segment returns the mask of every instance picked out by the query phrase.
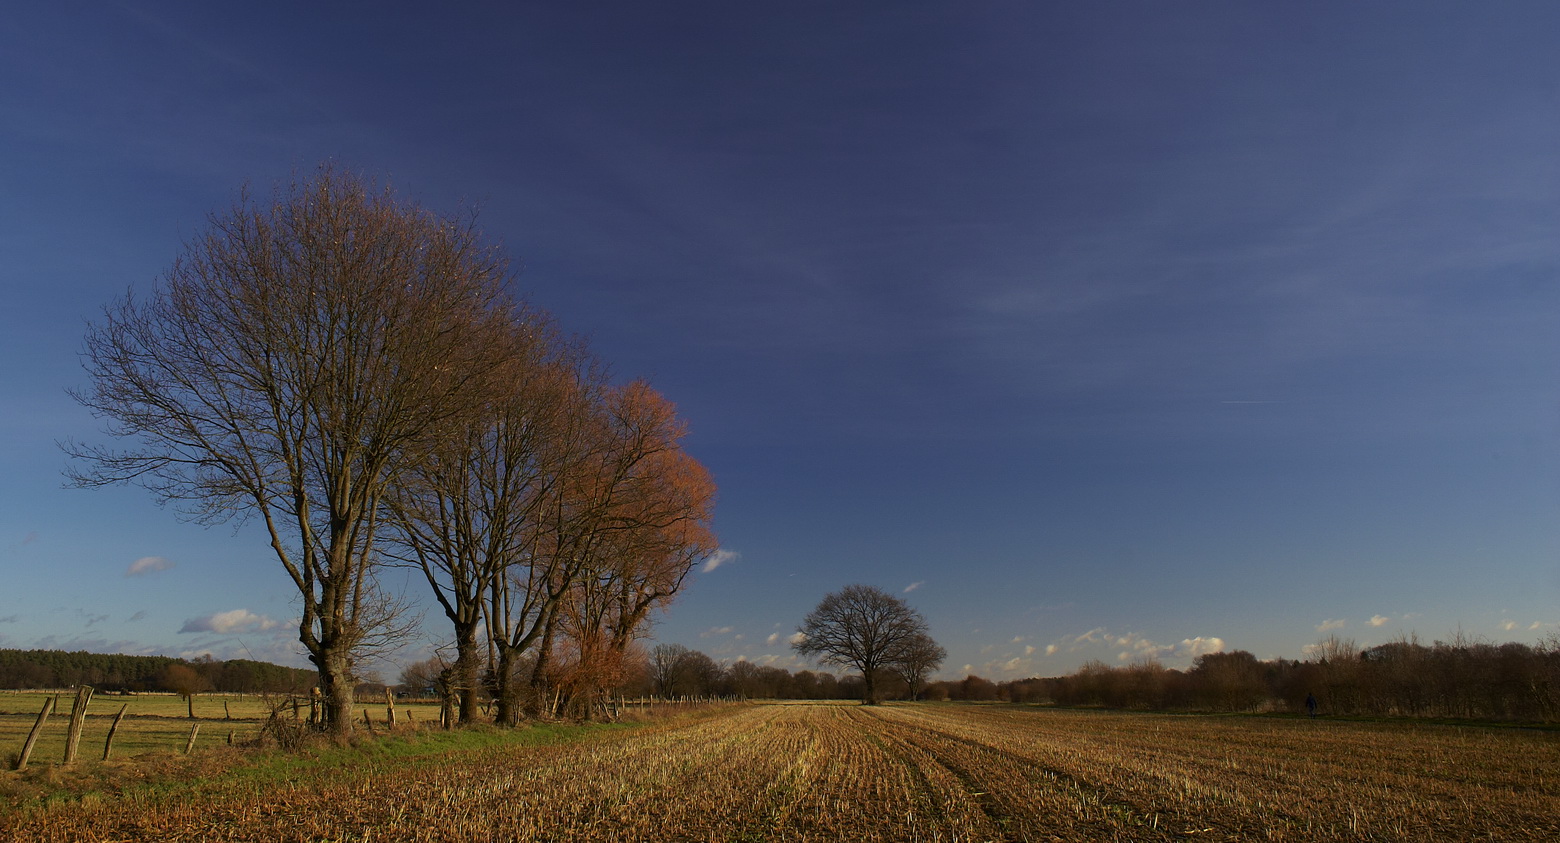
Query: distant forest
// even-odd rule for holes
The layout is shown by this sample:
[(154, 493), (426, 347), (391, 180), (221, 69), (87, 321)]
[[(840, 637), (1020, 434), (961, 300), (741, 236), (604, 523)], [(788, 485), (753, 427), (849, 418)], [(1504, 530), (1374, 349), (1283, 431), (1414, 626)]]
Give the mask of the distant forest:
[(1188, 671), (1170, 670), (1150, 661), (1116, 668), (1096, 661), (1067, 677), (1032, 679), (960, 689), (964, 699), (1005, 699), (1013, 702), (1155, 710), (1182, 710), (1227, 712), (1262, 711), (1305, 712), (1307, 696), (1315, 698), (1319, 715), (1334, 715), (1467, 719), (1560, 723), (1560, 640), (1552, 639), (1535, 647), (1517, 642), (1499, 644), (1461, 639), (1427, 645), (1411, 638), (1359, 649), (1352, 640), (1331, 638), (1323, 642), (1309, 661), (1260, 660), (1247, 651), (1200, 655)]
[[(1560, 639), (1536, 645), (1458, 640), (1425, 645), (1412, 638), (1366, 648), (1332, 637), (1318, 646), (1309, 661), (1263, 660), (1246, 651), (1204, 654), (1184, 672), (1147, 660), (1119, 667), (1091, 661), (1070, 676), (994, 681), (974, 675), (931, 683), (920, 698), (1146, 710), (1233, 712), (1270, 711), (1304, 713), (1307, 696), (1317, 699), (1318, 714), (1560, 722)], [(242, 659), (225, 661), (36, 650), (0, 650), (0, 689), (62, 688), (85, 683), (101, 690), (244, 693), (305, 691), (316, 683), (315, 672)], [(803, 670), (794, 671), (742, 661), (723, 666), (702, 652), (675, 645), (660, 645), (644, 655), (614, 692), (631, 696), (691, 697), (720, 696), (753, 699), (860, 699), (861, 677)], [(407, 666), (398, 689), (415, 695), (438, 695), (442, 664), (432, 660)], [(883, 677), (888, 698), (906, 698), (907, 690), (896, 677)]]
[[(1365, 649), (1336, 636), (1317, 644), (1309, 660), (1261, 660), (1248, 651), (1202, 654), (1188, 670), (1169, 669), (1150, 659), (1116, 667), (1092, 660), (1070, 676), (994, 681), (976, 676), (932, 682), (920, 698), (927, 700), (959, 700), (1164, 711), (1307, 713), (1306, 697), (1314, 697), (1319, 715), (1371, 716), (1560, 722), (1560, 637), (1534, 646), (1516, 642), (1497, 644), (1462, 638), (1426, 645), (1411, 637)], [(741, 661), (723, 667), (701, 652), (665, 644), (650, 653), (641, 671), (619, 690), (628, 694), (740, 696), (751, 699), (810, 699), (859, 698), (861, 677), (788, 670)], [(893, 676), (883, 677), (888, 698), (906, 698), (907, 688)]]
[(298, 692), (312, 687), (317, 678), (315, 672), (244, 659), (218, 661), (208, 657), (191, 660), (160, 656), (143, 656), (45, 650), (18, 650), (0, 649), (0, 690), (62, 688), (85, 684), (106, 692), (169, 691), (184, 694), (210, 691), (231, 693)]

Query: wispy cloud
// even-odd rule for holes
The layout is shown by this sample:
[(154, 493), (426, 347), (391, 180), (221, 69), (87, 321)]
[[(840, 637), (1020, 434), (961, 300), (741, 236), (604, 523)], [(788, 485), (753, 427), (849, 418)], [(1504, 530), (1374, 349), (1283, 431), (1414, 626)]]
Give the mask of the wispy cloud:
[[(1115, 660), (1124, 663), (1144, 660), (1189, 662), (1202, 655), (1224, 651), (1227, 642), (1216, 636), (1186, 637), (1177, 642), (1163, 643), (1136, 632), (1115, 633), (1104, 627), (1097, 627), (1082, 633), (1065, 636), (1042, 647), (1026, 643), (1023, 636), (1016, 636), (1007, 643), (1011, 645), (1022, 644), (1022, 652), (1005, 652), (994, 660), (983, 664), (981, 668), (997, 675), (1009, 677), (1034, 674), (1040, 666), (1039, 658), (1054, 656), (1064, 652), (1073, 653), (1090, 650), (1107, 653), (1114, 651)], [(987, 647), (982, 650), (983, 655), (993, 648)]]
[(1392, 620), (1389, 616), (1374, 615), (1369, 619), (1368, 624), (1372, 627), (1381, 627)]
[(903, 593), (909, 593), (915, 591), (924, 585), (926, 581), (917, 581), (910, 584), (903, 589)]
[(266, 616), (253, 613), (246, 609), (236, 609), (187, 620), (178, 633), (188, 633), (210, 632), (220, 634), (232, 634), (267, 631), (280, 627), (282, 623)]
[(130, 577), (143, 576), (173, 568), (175, 563), (163, 557), (157, 556), (148, 556), (139, 558), (132, 562), (126, 571), (125, 576)]
[(1316, 632), (1326, 632), (1339, 629), (1344, 628), (1346, 624), (1346, 620), (1342, 619), (1328, 619), (1316, 626)]
[(137, 622), (143, 620), (147, 615), (146, 610), (142, 610), (138, 611), (128, 618), (128, 622)]
[(780, 639), (781, 635), (777, 632), (770, 634), (766, 639), (766, 645), (774, 646)]
[(157, 653), (157, 648), (136, 641), (120, 640), (111, 640), (99, 637), (93, 638), (78, 636), (67, 638), (55, 635), (49, 635), (34, 640), (30, 647), (34, 649), (82, 651), (97, 653), (120, 653), (130, 655), (152, 655)]
[(727, 563), (738, 561), (741, 557), (740, 553), (730, 550), (724, 548), (720, 548), (710, 555), (702, 568), (702, 572), (706, 573), (714, 571)]
[(15, 614), (11, 614), (11, 615), (0, 617), (0, 623), (17, 623), (19, 620), (19, 615)]
[(728, 635), (734, 631), (734, 627), (730, 626), (724, 626), (720, 627), (711, 627), (699, 633), (699, 638), (709, 638), (719, 636)]

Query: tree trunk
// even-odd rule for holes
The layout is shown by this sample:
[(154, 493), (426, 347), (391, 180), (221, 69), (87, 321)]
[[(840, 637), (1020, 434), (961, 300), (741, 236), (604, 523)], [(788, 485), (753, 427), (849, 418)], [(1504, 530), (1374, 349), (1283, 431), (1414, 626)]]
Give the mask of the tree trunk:
[(530, 681), (532, 693), (531, 700), (531, 715), (538, 719), (551, 716), (555, 705), (548, 705), (549, 685), (546, 674), (550, 667), (550, 657), (556, 626), (557, 614), (555, 610), (547, 620), (544, 632), (540, 640), (535, 662)]
[(479, 656), (476, 638), (477, 626), (475, 622), (465, 625), (457, 631), (457, 656), (454, 670), (456, 687), (460, 695), (459, 716), (460, 723), (467, 724), (475, 722), (479, 714)]
[(320, 728), (324, 731), (343, 737), (351, 735), (353, 728), (353, 680), (346, 655), (327, 652), (317, 656), (310, 655), (319, 670), (321, 706)]
[(507, 646), (500, 646), (497, 653), (496, 670), (496, 681), (497, 703), (496, 722), (502, 726), (515, 726), (518, 722), (520, 711), (519, 687), (513, 676), (514, 670), (515, 650)]

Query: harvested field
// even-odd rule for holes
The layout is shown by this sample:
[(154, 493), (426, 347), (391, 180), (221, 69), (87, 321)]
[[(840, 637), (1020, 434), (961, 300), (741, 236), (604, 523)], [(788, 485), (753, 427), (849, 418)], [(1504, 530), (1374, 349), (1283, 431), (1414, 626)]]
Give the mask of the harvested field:
[(1525, 730), (1232, 717), (1149, 715), (952, 705), (861, 706), (792, 704), (739, 706), (633, 727), (519, 731), (478, 748), (360, 754), (328, 763), (240, 769), (188, 787), (28, 808), (0, 821), (0, 832), (18, 839), (284, 840), (968, 840), (1560, 840), (1560, 735)]

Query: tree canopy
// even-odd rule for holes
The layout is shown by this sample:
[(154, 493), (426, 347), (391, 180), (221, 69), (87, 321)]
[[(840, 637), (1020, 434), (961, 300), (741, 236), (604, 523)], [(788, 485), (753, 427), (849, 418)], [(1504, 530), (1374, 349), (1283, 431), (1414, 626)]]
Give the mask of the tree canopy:
[(904, 670), (907, 677), (916, 677), (912, 690), (938, 664), (945, 655), (930, 637), (924, 617), (900, 599), (881, 590), (863, 585), (850, 585), (838, 592), (827, 595), (805, 619), (799, 629), (800, 637), (792, 646), (799, 654), (818, 658), (820, 662), (854, 669), (861, 673), (864, 685), (864, 702), (870, 705), (879, 703), (878, 691), (882, 672)]

